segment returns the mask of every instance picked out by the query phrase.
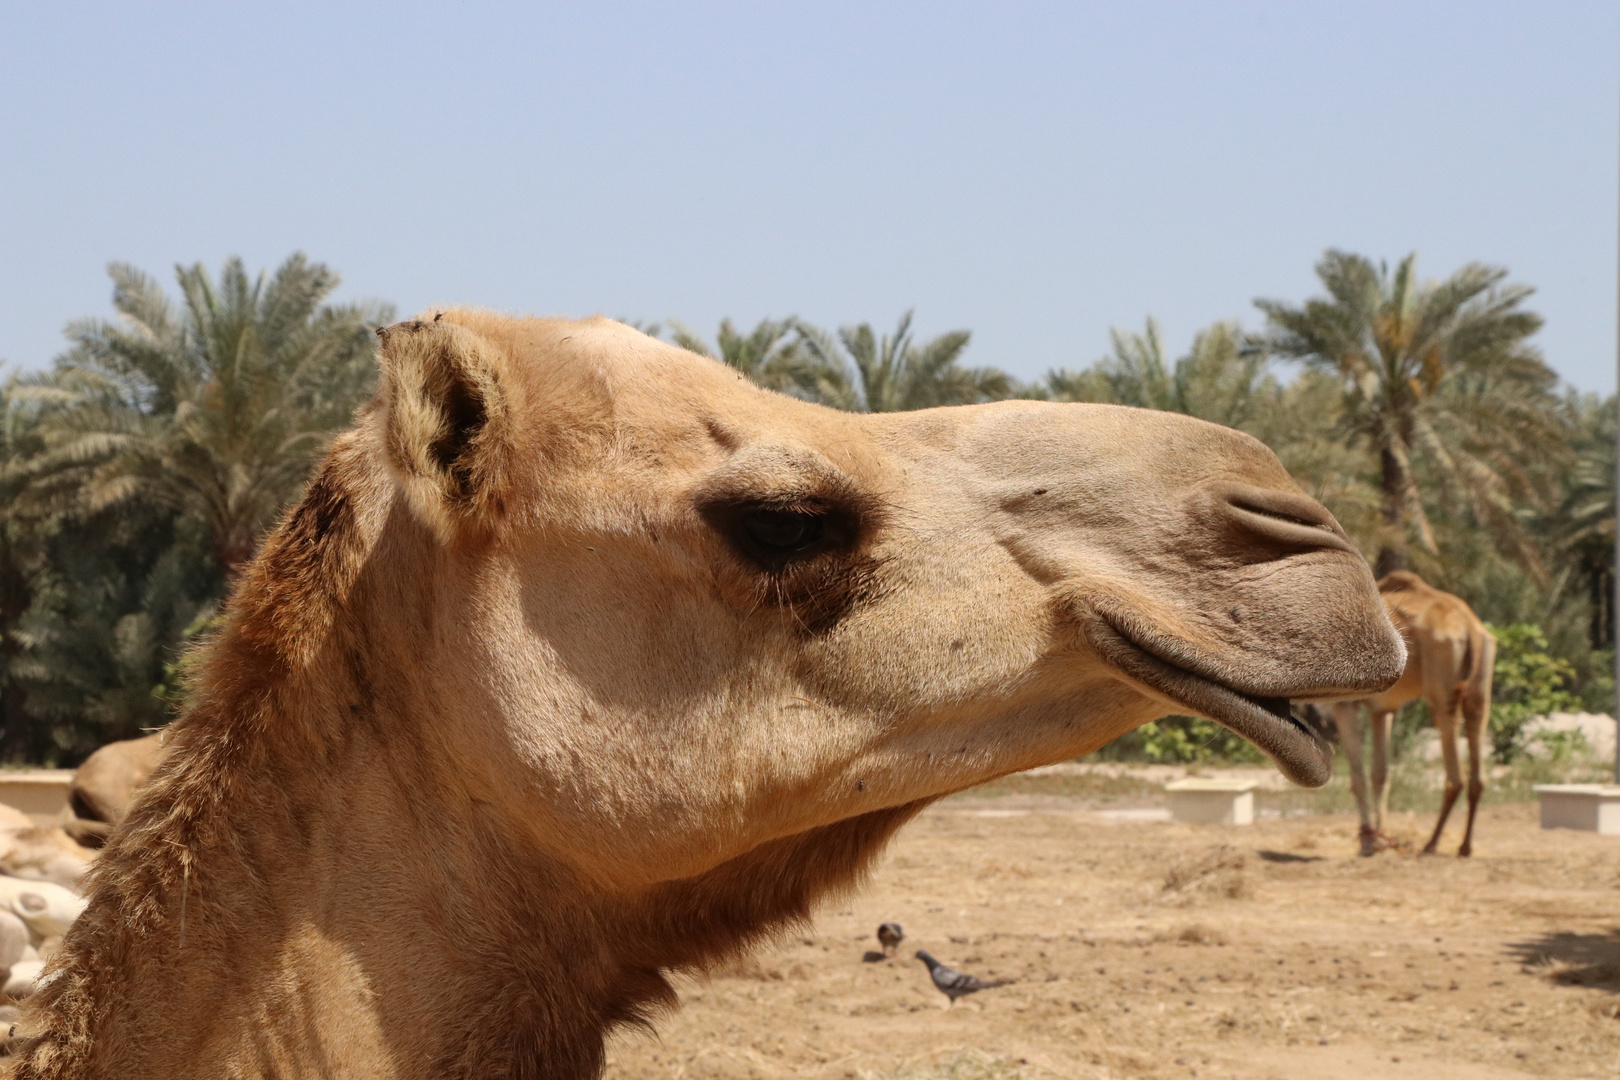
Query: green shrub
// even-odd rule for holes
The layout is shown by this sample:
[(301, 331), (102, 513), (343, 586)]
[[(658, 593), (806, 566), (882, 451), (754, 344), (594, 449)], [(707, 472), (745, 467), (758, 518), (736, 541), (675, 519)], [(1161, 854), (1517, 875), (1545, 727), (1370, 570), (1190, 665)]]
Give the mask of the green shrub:
[(1252, 763), (1264, 762), (1264, 756), (1244, 739), (1213, 721), (1204, 718), (1175, 715), (1148, 723), (1121, 737), (1091, 756), (1095, 760), (1159, 763), (1190, 763), (1216, 760)]
[(1527, 742), (1525, 727), (1532, 718), (1560, 711), (1580, 711), (1584, 702), (1573, 692), (1576, 670), (1568, 660), (1550, 655), (1547, 637), (1538, 625), (1523, 623), (1489, 627), (1498, 640), (1489, 731), (1494, 756), (1501, 764), (1509, 764), (1525, 753)]

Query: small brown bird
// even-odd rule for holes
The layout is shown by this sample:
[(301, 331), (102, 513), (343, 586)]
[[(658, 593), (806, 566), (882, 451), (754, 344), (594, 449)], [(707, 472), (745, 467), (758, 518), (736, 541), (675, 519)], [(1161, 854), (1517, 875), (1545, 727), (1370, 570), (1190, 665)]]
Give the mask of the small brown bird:
[(902, 927), (897, 923), (887, 922), (880, 925), (877, 929), (876, 935), (882, 947), (883, 954), (887, 957), (893, 955), (904, 938)]

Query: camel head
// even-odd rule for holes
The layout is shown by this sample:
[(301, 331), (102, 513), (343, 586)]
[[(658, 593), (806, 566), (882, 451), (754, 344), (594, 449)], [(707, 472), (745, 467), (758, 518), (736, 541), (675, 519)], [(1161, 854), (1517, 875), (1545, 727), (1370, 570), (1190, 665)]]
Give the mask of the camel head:
[(1406, 657), (1367, 567), (1324, 509), (1298, 491), (1273, 455), (1251, 437), (1185, 417), (1125, 408), (1022, 401), (892, 415), (849, 415), (760, 390), (726, 367), (610, 322), (518, 321), (452, 310), (383, 330), (381, 390), (240, 579), (158, 770), (96, 861), (87, 909), (69, 931), (12, 1044), (15, 1076), (64, 1079), (116, 1075), (599, 1076), (606, 1031), (674, 998), (662, 971), (700, 967), (807, 913), (817, 897), (856, 878), (897, 827), (933, 799), (1003, 774), (1079, 756), (1166, 712), (1200, 712), (1252, 740), (1296, 781), (1322, 783), (1330, 754), (1290, 713), (1290, 701), (1369, 697), (1400, 677)]
[(1326, 509), (1300, 492), (1272, 453), (1252, 437), (1183, 416), (1121, 407), (1020, 401), (896, 414), (844, 414), (756, 388), (735, 371), (612, 322), (518, 321), (459, 309), (382, 330), (383, 388), (357, 431), (341, 439), (329, 469), (357, 459), (382, 465), (368, 513), (375, 538), (350, 600), (389, 663), (399, 709), (419, 712), (475, 798), (505, 813), (557, 857), (601, 882), (635, 885), (697, 874), (761, 843), (888, 807), (917, 803), (1018, 770), (1075, 758), (1154, 718), (1175, 712), (1204, 714), (1256, 744), (1294, 781), (1317, 786), (1328, 778), (1332, 752), (1291, 716), (1290, 701), (1366, 696), (1398, 678), (1405, 656), (1367, 567)]

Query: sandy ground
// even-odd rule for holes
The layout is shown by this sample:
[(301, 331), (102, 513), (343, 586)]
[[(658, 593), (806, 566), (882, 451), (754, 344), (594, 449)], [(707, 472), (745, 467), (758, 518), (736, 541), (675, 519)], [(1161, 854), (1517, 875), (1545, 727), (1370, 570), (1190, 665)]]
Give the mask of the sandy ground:
[[(1538, 829), (1534, 805), (1486, 807), (1471, 861), (1388, 852), (1368, 860), (1355, 856), (1353, 816), (1276, 817), (1242, 828), (1134, 820), (1093, 800), (1017, 792), (999, 797), (963, 795), (934, 807), (902, 833), (864, 890), (821, 911), (812, 928), (706, 979), (681, 982), (682, 1010), (659, 1021), (656, 1036), (630, 1032), (614, 1040), (611, 1078), (1138, 1078), (1181, 1077), (1482, 1079), (1620, 1077), (1620, 837)], [(918, 947), (979, 976), (1017, 980), (948, 1007), (911, 954)], [(901, 960), (871, 961), (876, 924), (893, 919), (906, 928)], [(1432, 819), (1400, 814), (1392, 831), (1421, 840)]]

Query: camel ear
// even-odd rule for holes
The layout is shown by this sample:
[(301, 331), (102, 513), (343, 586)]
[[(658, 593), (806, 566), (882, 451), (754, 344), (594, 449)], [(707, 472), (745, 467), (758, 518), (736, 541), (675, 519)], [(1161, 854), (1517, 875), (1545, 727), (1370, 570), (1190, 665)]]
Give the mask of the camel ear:
[(508, 404), (501, 380), (504, 353), (479, 335), (440, 317), (430, 320), (414, 320), (378, 329), (382, 375), (380, 396), (388, 461), (418, 515), (447, 541), (471, 529), (484, 532), (495, 527), (501, 517), (509, 435)]

